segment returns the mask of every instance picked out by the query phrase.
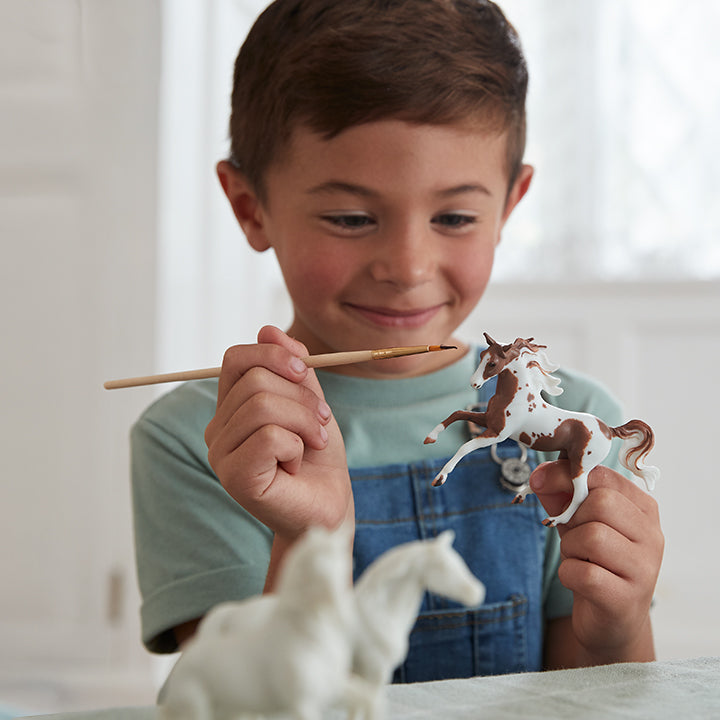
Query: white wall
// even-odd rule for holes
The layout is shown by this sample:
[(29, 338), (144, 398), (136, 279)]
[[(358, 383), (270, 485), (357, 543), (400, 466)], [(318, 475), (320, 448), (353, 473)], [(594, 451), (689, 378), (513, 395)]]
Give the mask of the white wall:
[[(160, 30), (159, 3), (153, 0), (4, 0), (0, 5), (0, 310), (2, 316), (0, 375), (1, 508), (0, 535), (0, 701), (30, 696), (40, 710), (91, 704), (97, 692), (106, 700), (149, 699), (149, 660), (139, 645), (129, 500), (127, 435), (129, 424), (151, 397), (147, 392), (108, 394), (101, 382), (135, 367), (154, 367), (157, 130)], [(105, 695), (109, 682), (116, 689)]]

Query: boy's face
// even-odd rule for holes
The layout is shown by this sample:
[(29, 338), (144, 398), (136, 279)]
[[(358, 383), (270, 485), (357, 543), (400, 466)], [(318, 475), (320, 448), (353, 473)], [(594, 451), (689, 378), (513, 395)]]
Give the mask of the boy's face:
[[(480, 300), (490, 277), (495, 252), (505, 220), (528, 187), (533, 170), (526, 166), (508, 199), (505, 135), (488, 134), (468, 126), (430, 126), (387, 120), (352, 127), (329, 141), (304, 128), (297, 129), (285, 158), (271, 167), (266, 176), (266, 203), (259, 203), (241, 179), (230, 177), (231, 169), (220, 167), (221, 180), (251, 245), (258, 250), (274, 248), (294, 307), (294, 319), (288, 333), (306, 344), (311, 353), (454, 342), (453, 333)], [(337, 368), (344, 373), (367, 376), (400, 377), (426, 373), (456, 360), (458, 354), (447, 352)]]

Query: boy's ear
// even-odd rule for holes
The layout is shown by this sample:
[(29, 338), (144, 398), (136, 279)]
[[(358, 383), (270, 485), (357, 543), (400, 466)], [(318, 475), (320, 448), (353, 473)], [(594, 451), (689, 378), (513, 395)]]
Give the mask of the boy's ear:
[(505, 223), (514, 209), (527, 192), (533, 177), (534, 169), (531, 165), (524, 164), (521, 168), (517, 178), (509, 192), (501, 223)]
[(265, 233), (263, 208), (261, 203), (252, 187), (243, 174), (229, 162), (224, 160), (217, 163), (216, 170), (220, 182), (233, 210), (235, 216), (252, 248), (259, 252), (265, 251), (271, 247)]

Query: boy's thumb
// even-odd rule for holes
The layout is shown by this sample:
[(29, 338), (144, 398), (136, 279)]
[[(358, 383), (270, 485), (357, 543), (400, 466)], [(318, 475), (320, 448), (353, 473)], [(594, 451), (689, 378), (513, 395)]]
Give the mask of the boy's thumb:
[(532, 492), (536, 495), (546, 511), (551, 516), (559, 515), (570, 503), (573, 493), (573, 488), (569, 472), (568, 463), (565, 459), (541, 464), (532, 472), (529, 480)]

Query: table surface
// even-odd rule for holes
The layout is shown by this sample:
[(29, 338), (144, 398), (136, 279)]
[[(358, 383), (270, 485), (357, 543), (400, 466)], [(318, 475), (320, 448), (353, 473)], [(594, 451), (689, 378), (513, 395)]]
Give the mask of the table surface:
[[(647, 663), (633, 663), (539, 673), (533, 673), (388, 686), (386, 719), (419, 720), (465, 720), (501, 719), (506, 720), (562, 719), (583, 720), (601, 719), (686, 720), (720, 718), (720, 657)], [(44, 720), (156, 720), (156, 709), (152, 707), (132, 707), (38, 716)], [(345, 718), (345, 713), (331, 711), (326, 718)]]

